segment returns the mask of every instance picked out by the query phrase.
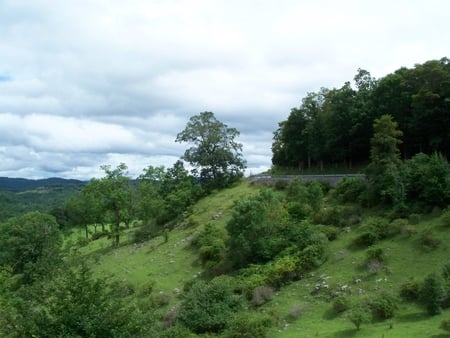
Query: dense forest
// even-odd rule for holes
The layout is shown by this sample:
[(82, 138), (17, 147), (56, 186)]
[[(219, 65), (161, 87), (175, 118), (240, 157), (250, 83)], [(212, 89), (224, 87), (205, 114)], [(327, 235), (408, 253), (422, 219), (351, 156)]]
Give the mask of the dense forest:
[[(450, 230), (450, 167), (448, 162), (449, 74), (448, 58), (397, 71), (377, 81), (361, 69), (355, 78), (357, 90), (346, 84), (341, 88), (309, 94), (274, 134), (274, 169), (296, 167), (364, 164), (364, 175), (343, 179), (334, 187), (319, 181), (304, 182), (300, 179), (261, 181), (244, 178), (245, 160), (242, 156), (242, 145), (236, 141), (239, 132), (216, 119), (211, 111), (192, 116), (175, 141), (189, 145), (183, 156), (171, 167), (148, 166), (136, 180), (129, 177), (126, 164), (101, 166), (103, 177), (84, 182), (70, 182), (66, 185), (21, 187), (20, 191), (3, 191), (2, 216), (0, 223), (0, 337), (141, 337), (164, 338), (195, 337), (248, 338), (285, 337), (407, 337), (440, 336), (441, 330), (450, 332)], [(31, 197), (40, 199), (40, 205), (17, 206)], [(183, 166), (187, 161), (193, 169), (189, 171)]]
[(436, 152), (448, 157), (450, 150), (450, 63), (448, 58), (432, 60), (409, 69), (404, 67), (379, 79), (374, 79), (368, 71), (359, 68), (353, 83), (347, 82), (340, 88), (322, 88), (317, 92), (308, 93), (298, 108), (293, 108), (286, 120), (279, 123), (279, 128), (275, 131), (272, 148), (273, 154), (272, 162), (275, 167), (304, 169), (312, 167), (321, 168), (332, 165), (344, 166), (351, 169), (354, 165), (368, 164), (370, 152), (370, 138), (373, 133), (372, 128), (374, 120), (386, 114), (391, 115), (398, 124), (399, 129), (403, 132), (402, 143), (400, 147), (402, 158), (407, 159), (420, 152), (428, 154)]

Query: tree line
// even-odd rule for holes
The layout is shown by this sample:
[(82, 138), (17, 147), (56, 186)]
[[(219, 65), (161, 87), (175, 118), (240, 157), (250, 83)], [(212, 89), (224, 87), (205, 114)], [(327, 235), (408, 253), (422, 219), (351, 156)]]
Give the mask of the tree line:
[(403, 132), (403, 142), (400, 149), (402, 158), (411, 158), (414, 154), (422, 152), (428, 155), (436, 151), (448, 157), (450, 142), (450, 63), (448, 57), (415, 65), (412, 69), (404, 67), (380, 79), (375, 79), (367, 70), (359, 69), (354, 78), (354, 86), (348, 81), (340, 88), (322, 88), (317, 92), (310, 92), (302, 100), (300, 106), (292, 109), (287, 119), (281, 122), (274, 134), (272, 149), (272, 162), (274, 167), (303, 169), (314, 167), (322, 169), (324, 165), (343, 165), (350, 170), (354, 165), (368, 164), (370, 156), (370, 138), (373, 133), (372, 126), (375, 119), (387, 114), (391, 115), (398, 124), (398, 128)]

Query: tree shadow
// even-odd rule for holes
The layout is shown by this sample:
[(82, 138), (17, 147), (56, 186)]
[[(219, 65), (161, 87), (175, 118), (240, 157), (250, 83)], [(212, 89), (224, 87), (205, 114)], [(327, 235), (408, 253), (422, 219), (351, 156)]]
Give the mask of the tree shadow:
[(343, 338), (354, 337), (358, 332), (358, 330), (354, 329), (344, 329), (346, 330), (342, 330), (335, 333), (334, 334), (332, 337), (337, 338)]
[(340, 316), (341, 313), (337, 313), (336, 311), (331, 308), (325, 311), (324, 312), (322, 318), (326, 320), (332, 320)]
[(400, 322), (415, 322), (428, 319), (429, 317), (429, 315), (427, 313), (423, 312), (416, 312), (418, 313), (413, 313), (402, 315), (396, 316), (397, 321)]

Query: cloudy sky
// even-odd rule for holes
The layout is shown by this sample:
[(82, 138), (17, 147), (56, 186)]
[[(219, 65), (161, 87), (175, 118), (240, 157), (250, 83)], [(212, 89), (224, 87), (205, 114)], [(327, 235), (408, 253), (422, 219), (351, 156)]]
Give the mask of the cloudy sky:
[(100, 165), (126, 163), (132, 176), (139, 175), (147, 165), (171, 166), (183, 153), (187, 145), (174, 143), (177, 133), (184, 129), (189, 117), (204, 111), (213, 111), (219, 120), (240, 131), (249, 173), (257, 173), (270, 167), (272, 134), (280, 121), (286, 119), (292, 107), (297, 107), (306, 93), (325, 87), (339, 87), (353, 78), (358, 68), (367, 69), (377, 79), (402, 67), (450, 56), (450, 2), (446, 0), (383, 0), (371, 1), (291, 0), (65, 0), (0, 0), (0, 176), (35, 178), (58, 177), (85, 179), (101, 176)]

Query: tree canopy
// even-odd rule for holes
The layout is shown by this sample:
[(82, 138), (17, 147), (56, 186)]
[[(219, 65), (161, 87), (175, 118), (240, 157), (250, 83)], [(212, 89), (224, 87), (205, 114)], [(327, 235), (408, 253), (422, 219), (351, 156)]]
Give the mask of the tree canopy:
[(245, 168), (245, 161), (242, 156), (242, 144), (235, 140), (240, 134), (238, 130), (229, 127), (215, 118), (214, 113), (206, 111), (191, 117), (184, 130), (178, 134), (175, 141), (180, 143), (185, 142), (192, 144), (192, 146), (186, 150), (182, 158), (194, 167), (193, 173), (200, 178), (205, 187), (214, 188), (226, 187), (234, 181), (242, 176)]

